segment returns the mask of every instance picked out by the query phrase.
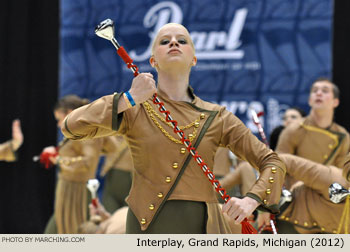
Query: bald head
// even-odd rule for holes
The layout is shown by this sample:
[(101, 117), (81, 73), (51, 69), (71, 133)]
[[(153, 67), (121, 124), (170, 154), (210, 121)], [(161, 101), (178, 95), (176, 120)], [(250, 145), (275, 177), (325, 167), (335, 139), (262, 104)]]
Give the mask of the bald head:
[(158, 42), (159, 38), (167, 32), (167, 29), (172, 28), (174, 27), (180, 29), (178, 30), (184, 33), (184, 34), (187, 38), (190, 44), (194, 51), (195, 51), (194, 45), (191, 37), (188, 31), (183, 25), (175, 23), (168, 23), (164, 25), (158, 30), (158, 31), (152, 43), (152, 55), (154, 54), (154, 50), (155, 46)]

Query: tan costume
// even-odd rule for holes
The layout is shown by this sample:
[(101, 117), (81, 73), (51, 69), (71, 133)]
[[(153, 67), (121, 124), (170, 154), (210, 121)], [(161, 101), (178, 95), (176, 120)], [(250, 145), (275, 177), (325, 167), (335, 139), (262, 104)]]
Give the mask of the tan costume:
[[(211, 184), (186, 149), (184, 145), (178, 142), (178, 137), (166, 123), (162, 122), (155, 106), (149, 98), (147, 103), (140, 104), (117, 115), (118, 107), (118, 100), (122, 94), (116, 94), (103, 97), (88, 105), (75, 110), (67, 116), (62, 132), (66, 137), (74, 139), (85, 139), (114, 134), (114, 130), (120, 134), (124, 134), (129, 143), (134, 163), (134, 172), (132, 188), (127, 201), (132, 211), (138, 219), (142, 230), (146, 230), (166, 200), (180, 200), (206, 202), (208, 211), (207, 232), (211, 233), (230, 232), (229, 228), (224, 220)], [(184, 127), (185, 134), (189, 137), (208, 166), (212, 168), (215, 152), (219, 146), (228, 147), (240, 158), (249, 160), (254, 167), (260, 170), (260, 177), (247, 195), (259, 201), (263, 207), (273, 212), (278, 212), (277, 204), (280, 196), (285, 170), (284, 165), (275, 153), (268, 149), (243, 124), (238, 118), (221, 106), (206, 102), (191, 94), (193, 98), (193, 103), (173, 101), (163, 96), (159, 96), (174, 119), (178, 120), (179, 125)]]
[[(349, 135), (345, 129), (338, 124), (334, 123), (327, 129), (318, 128), (309, 116), (300, 124), (292, 124), (283, 130), (279, 138), (276, 150), (277, 153), (287, 153), (302, 157), (324, 165), (332, 165), (340, 168), (343, 167), (346, 154), (349, 152)], [(286, 177), (286, 188), (289, 189), (292, 184), (297, 182), (287, 174)]]
[(59, 149), (59, 160), (58, 162), (60, 170), (58, 176), (58, 180), (56, 188), (55, 209), (55, 216), (58, 233), (62, 234), (67, 233), (76, 233), (80, 224), (87, 220), (88, 205), (86, 184), (89, 179), (94, 179), (100, 155), (108, 154), (105, 163), (106, 167), (110, 166), (113, 161), (113, 155), (111, 155), (117, 148), (114, 138), (107, 137), (109, 138), (104, 138), (82, 141), (72, 141), (67, 139), (63, 140)]
[(228, 190), (237, 185), (239, 185), (241, 193), (241, 195), (245, 195), (251, 188), (254, 184), (257, 179), (253, 169), (251, 165), (247, 162), (245, 161), (241, 161), (235, 169), (235, 170), (229, 173), (224, 177), (221, 180), (221, 186)]
[[(213, 173), (217, 179), (221, 182), (221, 180), (223, 177), (231, 172), (234, 165), (233, 162), (235, 162), (230, 156), (230, 152), (229, 148), (219, 147), (215, 153), (214, 162), (212, 169)], [(238, 186), (237, 187), (233, 186), (229, 189), (224, 186), (221, 186), (226, 189), (227, 193), (232, 197), (240, 197), (241, 195)], [(224, 199), (223, 201), (218, 193), (217, 196), (220, 203), (224, 203)]]
[[(309, 233), (326, 232), (332, 233), (339, 224), (339, 214), (341, 214), (344, 205), (331, 203), (326, 194), (320, 194), (321, 190), (327, 191), (330, 184), (339, 180), (338, 173), (342, 173), (341, 167), (343, 166), (345, 157), (349, 150), (349, 135), (344, 128), (334, 123), (327, 129), (318, 128), (309, 116), (300, 124), (293, 124), (284, 129), (280, 135), (276, 151), (279, 153), (287, 153), (296, 155), (315, 162), (306, 163), (306, 160), (290, 160), (286, 164), (288, 171), (286, 177), (286, 187), (288, 188), (298, 180), (302, 180), (305, 185), (297, 187), (293, 192), (294, 199), (287, 209), (283, 213), (279, 218), (292, 223), (299, 233)], [(302, 171), (293, 171), (298, 167), (305, 167), (304, 177), (297, 174), (302, 174)], [(315, 168), (314, 174), (305, 170)], [(297, 164), (289, 164), (293, 162), (297, 162)]]
[(117, 150), (112, 154), (116, 157), (113, 157), (114, 161), (112, 165), (108, 167), (103, 167), (100, 174), (101, 176), (105, 176), (111, 169), (116, 169), (124, 171), (131, 172), (133, 169), (132, 157), (129, 149), (128, 145), (123, 136), (118, 135), (116, 136), (115, 137), (115, 141), (117, 145)]
[[(337, 204), (333, 203), (329, 200), (329, 195), (328, 188), (332, 183), (337, 182), (346, 188), (350, 188), (350, 183), (343, 178), (341, 169), (334, 166), (327, 166), (298, 157), (294, 155), (286, 154), (279, 154), (280, 158), (286, 163), (287, 173), (298, 180), (302, 180), (304, 185), (297, 187), (293, 192), (293, 200), (285, 210), (280, 214), (279, 219), (293, 223), (296, 230), (300, 233), (318, 233), (322, 232), (327, 233), (336, 233), (337, 231), (344, 208), (345, 202)], [(344, 228), (339, 231), (344, 233)], [(350, 229), (350, 222), (349, 225), (348, 229)]]
[(0, 144), (0, 160), (3, 161), (11, 162), (16, 160), (15, 151), (13, 149), (12, 145), (11, 140), (4, 143)]
[(216, 152), (215, 154), (213, 167), (214, 175), (217, 177), (223, 177), (229, 173), (232, 166), (233, 165), (229, 155), (229, 149), (221, 147), (219, 147)]
[(343, 171), (343, 176), (348, 180), (346, 181), (350, 181), (350, 153), (349, 153), (346, 158), (345, 161)]

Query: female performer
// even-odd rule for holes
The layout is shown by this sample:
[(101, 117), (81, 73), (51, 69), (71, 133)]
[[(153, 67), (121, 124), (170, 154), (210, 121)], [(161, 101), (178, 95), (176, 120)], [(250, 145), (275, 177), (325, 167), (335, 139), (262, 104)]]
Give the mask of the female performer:
[[(101, 154), (110, 154), (105, 160), (105, 166), (110, 166), (113, 162), (114, 156), (113, 152), (117, 150), (117, 144), (114, 137), (107, 137), (105, 138), (94, 139), (83, 141), (71, 141), (65, 138), (59, 145), (57, 156), (53, 155), (50, 158), (51, 162), (58, 165), (59, 169), (58, 178), (56, 189), (54, 212), (45, 229), (45, 233), (53, 233), (66, 234), (77, 233), (79, 225), (87, 220), (88, 206), (88, 196), (86, 186), (87, 181), (95, 177), (96, 171)], [(67, 95), (59, 100), (54, 109), (54, 113), (58, 127), (62, 126), (63, 118), (73, 110), (90, 102), (86, 99), (83, 99), (75, 95)], [(42, 151), (56, 154), (56, 147), (51, 146), (46, 148)]]
[(277, 206), (285, 173), (285, 166), (275, 153), (258, 140), (240, 120), (221, 106), (204, 101), (195, 95), (189, 84), (190, 70), (197, 62), (193, 43), (186, 28), (179, 24), (170, 23), (163, 26), (154, 39), (150, 63), (158, 72), (158, 83), (156, 87), (153, 75), (149, 73), (142, 73), (133, 79), (131, 88), (128, 92), (105, 96), (88, 105), (75, 110), (65, 118), (62, 128), (63, 134), (70, 139), (87, 139), (116, 134), (122, 134), (126, 137), (133, 157), (134, 167), (132, 187), (127, 200), (130, 209), (127, 216), (126, 233), (221, 233), (230, 232), (219, 206), (215, 193), (210, 183), (177, 136), (152, 102), (152, 95), (156, 92), (180, 127), (207, 164), (212, 168), (215, 152), (219, 146), (228, 147), (238, 157), (249, 161), (260, 173), (259, 179), (243, 199), (231, 198), (224, 206), (222, 211), (240, 223), (260, 205), (272, 212), (278, 212)]

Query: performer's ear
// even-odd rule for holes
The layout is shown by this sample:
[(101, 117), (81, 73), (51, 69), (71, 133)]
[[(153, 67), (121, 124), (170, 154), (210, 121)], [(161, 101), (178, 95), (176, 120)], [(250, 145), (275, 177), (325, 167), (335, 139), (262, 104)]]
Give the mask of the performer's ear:
[(154, 56), (151, 56), (149, 60), (150, 65), (151, 65), (154, 69), (157, 64), (154, 58)]
[(338, 98), (335, 98), (333, 103), (333, 107), (334, 109), (339, 106), (340, 101), (339, 100)]
[(195, 55), (192, 61), (192, 66), (195, 66), (197, 63), (197, 58)]

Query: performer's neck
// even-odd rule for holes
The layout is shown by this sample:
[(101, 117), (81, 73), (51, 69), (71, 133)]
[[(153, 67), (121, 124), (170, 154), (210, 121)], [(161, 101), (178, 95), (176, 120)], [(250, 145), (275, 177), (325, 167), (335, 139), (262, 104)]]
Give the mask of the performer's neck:
[(159, 94), (167, 96), (170, 99), (176, 101), (184, 101), (191, 102), (192, 100), (188, 93), (189, 75), (185, 75), (173, 74), (174, 75), (166, 74), (158, 74), (158, 84), (157, 89)]
[(311, 119), (313, 120), (318, 127), (323, 128), (327, 128), (332, 124), (333, 120), (334, 111), (324, 110), (317, 110), (311, 109), (310, 114)]

